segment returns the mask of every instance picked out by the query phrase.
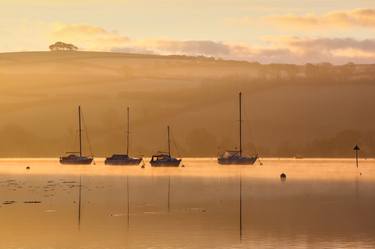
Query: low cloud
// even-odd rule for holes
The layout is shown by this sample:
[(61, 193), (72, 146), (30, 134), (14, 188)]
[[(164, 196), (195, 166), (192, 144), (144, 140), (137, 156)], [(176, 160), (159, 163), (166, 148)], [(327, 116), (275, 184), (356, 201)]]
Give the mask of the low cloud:
[(90, 50), (120, 52), (130, 53), (172, 55), (206, 56), (218, 58), (238, 60), (257, 61), (263, 63), (292, 63), (303, 64), (309, 62), (314, 63), (325, 62), (329, 62), (337, 64), (342, 64), (350, 62), (363, 63), (372, 63), (375, 59), (375, 39), (358, 40), (353, 38), (310, 38), (288, 37), (268, 37), (263, 40), (263, 45), (245, 44), (237, 44), (224, 42), (205, 40), (190, 40), (184, 41), (168, 39), (153, 39), (135, 40), (119, 34), (113, 31), (109, 31), (100, 27), (78, 24), (72, 24), (68, 25), (61, 25), (53, 30), (52, 36), (57, 39), (73, 43), (83, 50)]
[(231, 51), (228, 45), (219, 42), (209, 41), (183, 41), (163, 40), (159, 40), (154, 43), (155, 48), (161, 51), (172, 53), (181, 54), (200, 55), (221, 56), (225, 55), (229, 55)]
[(130, 39), (127, 37), (119, 34), (115, 31), (109, 31), (103, 28), (95, 26), (83, 24), (55, 24), (52, 31), (51, 35), (51, 39), (56, 40), (61, 40), (73, 43), (79, 43), (77, 45), (84, 49), (91, 50), (109, 50), (113, 47), (118, 46), (122, 46), (130, 42)]
[(339, 64), (344, 64), (349, 62), (366, 63), (371, 63), (375, 58), (375, 39), (359, 40), (351, 38), (337, 38), (333, 39), (327, 38), (309, 38), (287, 37), (275, 37), (267, 39), (266, 45), (256, 46), (249, 44), (237, 44), (209, 41), (156, 41), (142, 42), (138, 44), (134, 44), (135, 49), (141, 47), (145, 50), (150, 50), (157, 54), (173, 54), (200, 55), (224, 58), (225, 59), (256, 61), (263, 63), (292, 63), (303, 64), (309, 62), (313, 63), (328, 62)]
[(310, 39), (292, 38), (286, 41), (290, 46), (303, 48), (304, 49), (311, 49), (315, 50), (316, 49), (325, 50), (348, 49), (346, 48), (354, 49), (371, 52), (375, 52), (375, 39), (358, 40), (351, 38), (338, 38), (332, 39), (326, 38)]
[(177, 55), (205, 56), (221, 57), (231, 55), (231, 47), (227, 44), (221, 42), (198, 40), (180, 41), (176, 40), (160, 39), (148, 39), (146, 40), (134, 40), (123, 47), (115, 47), (110, 51), (120, 51), (135, 52), (144, 51), (148, 54)]
[(309, 14), (305, 15), (293, 15), (271, 16), (264, 18), (268, 21), (274, 24), (279, 25), (284, 27), (297, 28), (317, 28), (321, 29), (326, 28), (341, 28), (356, 27), (375, 28), (375, 9), (353, 9), (354, 10), (328, 12), (330, 13), (322, 15)]
[(283, 47), (289, 50), (293, 54), (295, 58), (299, 58), (300, 62), (329, 62), (337, 64), (341, 64), (349, 62), (366, 63), (372, 63), (375, 58), (375, 39), (371, 39), (359, 40), (351, 38), (310, 38), (288, 37), (279, 37), (281, 38), (274, 37), (266, 39), (275, 46)]

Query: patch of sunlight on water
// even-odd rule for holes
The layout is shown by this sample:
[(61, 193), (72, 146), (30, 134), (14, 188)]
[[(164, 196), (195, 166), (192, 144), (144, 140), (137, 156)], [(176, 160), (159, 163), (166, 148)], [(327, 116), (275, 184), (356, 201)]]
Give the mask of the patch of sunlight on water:
[[(145, 169), (138, 167), (105, 167), (102, 159), (97, 159), (94, 166), (60, 166), (57, 159), (0, 159), (0, 231), (2, 248), (107, 248), (111, 249), (126, 248), (252, 248), (375, 248), (375, 160), (361, 160), (359, 170), (351, 159), (262, 159), (263, 165), (245, 166), (219, 166), (214, 159), (184, 159), (184, 168), (152, 168), (147, 165)], [(280, 181), (280, 175), (283, 171), (288, 176), (285, 182)], [(242, 215), (240, 215), (240, 196), (242, 196)], [(242, 221), (242, 237), (240, 231), (240, 217)], [(240, 178), (242, 183), (242, 193), (240, 193)], [(79, 197), (81, 191), (81, 203)]]

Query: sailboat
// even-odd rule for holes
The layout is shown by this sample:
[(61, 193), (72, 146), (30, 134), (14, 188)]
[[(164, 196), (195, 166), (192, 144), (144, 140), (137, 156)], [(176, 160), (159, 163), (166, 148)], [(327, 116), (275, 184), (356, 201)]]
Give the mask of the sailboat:
[(81, 116), (81, 108), (79, 105), (78, 109), (78, 113), (79, 133), (79, 152), (68, 152), (69, 154), (68, 156), (64, 156), (60, 157), (60, 163), (63, 164), (73, 164), (88, 165), (92, 163), (93, 159), (93, 157), (89, 157), (85, 156), (82, 155), (82, 132), (81, 121), (82, 123)]
[(150, 162), (151, 166), (156, 167), (177, 167), (180, 165), (181, 161), (181, 159), (178, 159), (171, 156), (170, 141), (170, 128), (168, 125), (167, 129), (168, 145), (168, 151), (167, 153), (163, 152), (153, 155)]
[(129, 125), (130, 127), (129, 120), (129, 106), (127, 109), (127, 122), (126, 141), (126, 154), (115, 154), (110, 157), (107, 157), (105, 160), (105, 164), (108, 165), (114, 165), (118, 166), (127, 165), (138, 165), (142, 160), (142, 158), (134, 158), (129, 156), (129, 146), (130, 134)]
[(258, 155), (252, 156), (243, 156), (242, 143), (242, 94), (240, 91), (239, 96), (239, 150), (237, 150), (225, 151), (222, 155), (218, 157), (218, 163), (222, 165), (252, 165), (257, 161), (258, 157)]

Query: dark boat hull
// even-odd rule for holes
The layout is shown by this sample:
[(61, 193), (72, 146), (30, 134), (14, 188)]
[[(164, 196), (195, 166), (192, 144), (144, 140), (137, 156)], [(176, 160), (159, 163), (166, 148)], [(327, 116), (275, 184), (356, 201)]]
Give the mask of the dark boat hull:
[(221, 165), (252, 165), (257, 161), (258, 157), (242, 157), (240, 158), (218, 158), (218, 163)]
[(150, 161), (151, 166), (154, 167), (179, 167), (180, 163), (181, 163), (181, 159), (177, 159), (179, 160), (165, 161), (160, 161), (156, 160), (154, 161)]
[(136, 166), (140, 164), (142, 160), (142, 158), (137, 158), (119, 159), (115, 159), (107, 158), (104, 163), (107, 165), (116, 166)]
[(60, 164), (71, 165), (90, 165), (92, 163), (93, 159), (93, 158), (86, 157), (82, 157), (72, 158), (61, 157), (60, 160)]

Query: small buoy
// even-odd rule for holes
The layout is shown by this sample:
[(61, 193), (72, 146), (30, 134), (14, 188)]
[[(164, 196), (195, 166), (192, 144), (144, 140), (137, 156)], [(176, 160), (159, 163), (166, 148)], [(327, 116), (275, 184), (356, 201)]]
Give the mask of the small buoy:
[(283, 172), (280, 176), (281, 181), (286, 181), (286, 174), (284, 173)]
[(26, 170), (30, 170), (30, 167), (28, 166), (27, 165)]

